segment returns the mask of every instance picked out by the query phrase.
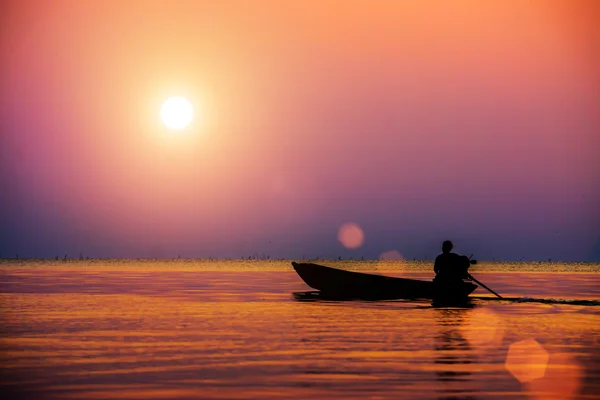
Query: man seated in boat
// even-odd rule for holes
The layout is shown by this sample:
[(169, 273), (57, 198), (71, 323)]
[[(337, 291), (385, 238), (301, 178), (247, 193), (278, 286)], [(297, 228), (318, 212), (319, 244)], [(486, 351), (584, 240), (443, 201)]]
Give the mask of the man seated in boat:
[(452, 241), (447, 240), (442, 243), (442, 253), (436, 257), (434, 265), (434, 271), (436, 275), (433, 282), (439, 282), (450, 283), (460, 281), (469, 277), (468, 269), (470, 265), (470, 261), (468, 257), (459, 255), (451, 252), (453, 245)]

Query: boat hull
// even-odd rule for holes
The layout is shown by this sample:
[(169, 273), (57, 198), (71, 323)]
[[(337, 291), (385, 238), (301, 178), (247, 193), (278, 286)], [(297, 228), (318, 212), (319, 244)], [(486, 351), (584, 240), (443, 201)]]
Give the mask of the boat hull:
[(292, 262), (294, 269), (307, 285), (326, 294), (331, 297), (344, 298), (356, 298), (370, 300), (403, 299), (432, 299), (439, 303), (452, 303), (464, 301), (477, 287), (474, 283), (460, 281), (451, 285), (436, 283), (429, 281), (391, 277), (343, 270), (311, 263), (298, 263)]

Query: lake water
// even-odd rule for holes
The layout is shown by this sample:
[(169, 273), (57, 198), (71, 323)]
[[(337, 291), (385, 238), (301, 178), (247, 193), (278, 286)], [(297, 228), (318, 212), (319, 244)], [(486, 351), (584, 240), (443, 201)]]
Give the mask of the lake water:
[[(145, 260), (37, 261), (0, 261), (0, 303), (1, 307), (0, 362), (2, 398), (53, 399), (321, 399), (600, 399), (600, 264), (517, 263), (482, 263), (470, 268), (474, 276), (509, 300), (496, 300), (485, 289), (477, 288), (470, 308), (433, 308), (429, 302), (388, 301), (372, 302), (352, 301), (342, 302), (322, 301), (310, 295), (293, 293), (311, 291), (294, 272), (289, 261), (149, 261)], [(318, 262), (322, 264), (409, 278), (432, 279), (430, 262)]]

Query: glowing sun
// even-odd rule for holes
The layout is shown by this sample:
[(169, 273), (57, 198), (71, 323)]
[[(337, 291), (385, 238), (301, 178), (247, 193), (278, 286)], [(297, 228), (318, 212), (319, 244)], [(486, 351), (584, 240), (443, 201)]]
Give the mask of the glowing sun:
[(163, 122), (169, 129), (183, 129), (189, 125), (193, 118), (193, 108), (190, 102), (184, 97), (179, 96), (175, 97), (169, 97), (162, 106), (160, 114)]

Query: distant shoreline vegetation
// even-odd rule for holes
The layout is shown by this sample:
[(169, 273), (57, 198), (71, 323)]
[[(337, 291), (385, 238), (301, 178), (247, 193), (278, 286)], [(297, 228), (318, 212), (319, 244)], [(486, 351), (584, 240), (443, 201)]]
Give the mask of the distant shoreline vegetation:
[[(254, 258), (187, 258), (183, 257), (173, 258), (70, 258), (65, 256), (49, 258), (0, 258), (0, 266), (25, 268), (34, 267), (56, 267), (80, 269), (93, 268), (108, 269), (131, 268), (135, 269), (204, 270), (216, 269), (231, 270), (245, 270), (249, 269), (282, 271), (291, 270), (291, 261), (304, 262), (311, 262), (348, 270), (407, 272), (422, 273), (432, 272), (433, 260), (386, 260), (326, 259), (318, 258), (294, 259), (270, 258), (266, 259)], [(600, 262), (546, 261), (515, 261), (479, 260), (478, 264), (470, 268), (472, 273), (489, 272), (562, 272), (569, 273), (574, 272), (593, 273), (600, 272)]]

